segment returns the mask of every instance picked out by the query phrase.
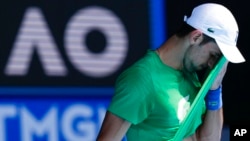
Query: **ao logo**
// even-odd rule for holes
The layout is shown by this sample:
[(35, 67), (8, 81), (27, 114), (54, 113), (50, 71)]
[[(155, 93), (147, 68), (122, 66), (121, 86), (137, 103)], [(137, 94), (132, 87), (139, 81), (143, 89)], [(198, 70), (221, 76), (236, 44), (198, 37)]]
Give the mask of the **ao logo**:
[[(109, 75), (116, 71), (123, 62), (126, 56), (128, 48), (128, 37), (123, 25), (119, 18), (111, 11), (102, 7), (93, 6), (84, 8), (78, 11), (71, 17), (66, 26), (64, 34), (64, 43), (65, 53), (71, 63), (79, 72), (92, 77), (104, 77)], [(66, 76), (68, 72), (67, 68), (58, 49), (54, 39), (40, 9), (36, 7), (29, 7), (26, 11), (15, 41), (5, 69), (5, 74), (10, 76), (17, 75), (21, 76), (26, 75), (32, 58), (32, 54), (36, 51), (38, 55), (46, 75), (51, 76)], [(90, 51), (85, 43), (85, 39), (88, 33), (93, 30), (98, 30), (105, 36), (107, 44), (104, 50), (100, 53), (94, 53)]]

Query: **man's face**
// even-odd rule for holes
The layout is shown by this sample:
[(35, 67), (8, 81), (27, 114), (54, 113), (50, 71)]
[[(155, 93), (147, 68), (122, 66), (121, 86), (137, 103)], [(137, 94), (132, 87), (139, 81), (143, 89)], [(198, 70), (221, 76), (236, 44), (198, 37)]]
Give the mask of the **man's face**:
[(201, 45), (190, 46), (188, 50), (185, 55), (183, 65), (184, 63), (184, 69), (185, 69), (190, 72), (193, 72), (201, 70), (205, 68), (213, 68), (214, 66), (221, 56), (221, 52), (217, 44), (216, 43), (211, 41), (205, 44)]

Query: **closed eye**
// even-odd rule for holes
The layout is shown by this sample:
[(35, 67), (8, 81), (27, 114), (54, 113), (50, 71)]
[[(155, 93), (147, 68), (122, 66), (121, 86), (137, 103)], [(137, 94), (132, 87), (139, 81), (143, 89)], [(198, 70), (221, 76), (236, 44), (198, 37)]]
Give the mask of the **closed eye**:
[(216, 53), (214, 52), (210, 54), (211, 58), (214, 58), (215, 60), (219, 59), (222, 55), (221, 53)]

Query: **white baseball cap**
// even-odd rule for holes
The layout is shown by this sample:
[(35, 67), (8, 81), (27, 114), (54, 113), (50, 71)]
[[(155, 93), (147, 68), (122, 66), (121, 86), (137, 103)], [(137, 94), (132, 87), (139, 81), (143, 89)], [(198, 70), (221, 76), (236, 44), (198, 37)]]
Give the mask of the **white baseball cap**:
[(191, 26), (201, 31), (208, 36), (214, 38), (222, 53), (226, 58), (229, 62), (236, 63), (240, 63), (245, 61), (244, 57), (242, 55), (236, 45), (237, 44), (238, 34), (239, 32), (237, 23), (234, 17), (230, 11), (225, 7), (219, 4), (211, 3), (205, 3), (207, 4), (202, 4), (194, 8), (190, 17), (185, 16), (184, 21)]

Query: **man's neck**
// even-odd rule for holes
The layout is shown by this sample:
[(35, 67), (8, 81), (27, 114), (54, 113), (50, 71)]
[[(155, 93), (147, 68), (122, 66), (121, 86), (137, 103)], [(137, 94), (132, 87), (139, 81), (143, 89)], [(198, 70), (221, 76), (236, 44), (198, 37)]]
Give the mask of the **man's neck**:
[(175, 36), (173, 36), (167, 40), (161, 47), (156, 50), (157, 53), (161, 59), (163, 63), (177, 70), (182, 70), (183, 68), (183, 59), (186, 51), (185, 47), (186, 45), (184, 39), (181, 39)]

